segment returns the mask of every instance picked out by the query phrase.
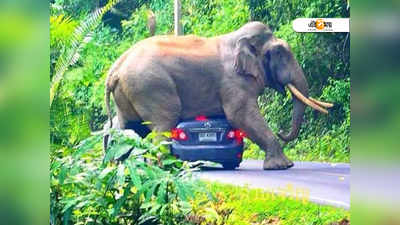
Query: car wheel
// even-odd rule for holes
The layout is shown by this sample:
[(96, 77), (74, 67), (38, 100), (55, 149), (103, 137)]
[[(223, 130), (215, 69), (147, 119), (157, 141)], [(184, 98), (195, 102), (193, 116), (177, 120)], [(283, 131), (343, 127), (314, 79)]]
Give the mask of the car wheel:
[(222, 165), (225, 170), (233, 170), (240, 165), (236, 164), (237, 163), (225, 163), (223, 164)]

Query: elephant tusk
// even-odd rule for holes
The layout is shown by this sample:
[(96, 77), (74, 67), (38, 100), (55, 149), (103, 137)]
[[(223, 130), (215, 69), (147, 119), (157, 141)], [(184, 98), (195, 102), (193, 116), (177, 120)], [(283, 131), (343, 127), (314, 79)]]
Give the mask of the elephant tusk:
[(332, 103), (330, 103), (319, 101), (311, 97), (309, 97), (309, 99), (318, 105), (325, 108), (330, 108), (334, 106)]
[(301, 101), (305, 104), (311, 107), (316, 110), (322, 112), (320, 113), (328, 114), (328, 111), (324, 108), (315, 103), (309, 99), (307, 98), (291, 84), (287, 84), (288, 89)]

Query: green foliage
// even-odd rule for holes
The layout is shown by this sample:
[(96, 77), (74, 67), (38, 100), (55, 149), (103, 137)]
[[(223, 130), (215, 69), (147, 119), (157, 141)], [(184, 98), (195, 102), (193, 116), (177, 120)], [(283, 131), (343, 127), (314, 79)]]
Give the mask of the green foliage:
[[(102, 158), (101, 134), (89, 137), (74, 149), (62, 148), (55, 152), (51, 157), (50, 179), (51, 187), (51, 205), (50, 220), (51, 224), (166, 224), (180, 224), (184, 217), (191, 209), (188, 199), (193, 198), (194, 188), (200, 189), (192, 179), (188, 164), (178, 160), (168, 154), (169, 149), (162, 144), (154, 145), (148, 140), (144, 140), (135, 135), (131, 135), (118, 131), (112, 131), (112, 135), (115, 141)], [(124, 162), (114, 161), (131, 150), (130, 156)]]
[(173, 34), (174, 28), (173, 24), (174, 24), (173, 20), (174, 18), (173, 9), (174, 11), (173, 1), (157, 0), (153, 0), (148, 2), (148, 8), (155, 12), (157, 26), (155, 35), (160, 35)]
[(51, 106), (50, 111), (50, 131), (51, 143), (59, 145), (71, 147), (89, 135), (91, 130), (98, 130), (102, 125), (106, 118), (105, 113), (103, 113), (103, 107), (104, 84), (106, 73), (112, 62), (125, 50), (130, 46), (127, 45), (118, 48), (114, 48), (120, 40), (118, 36), (108, 27), (99, 26), (91, 35), (91, 40), (86, 44), (84, 48), (79, 49), (79, 54), (82, 58), (83, 66), (82, 64), (67, 71), (63, 82), (57, 93), (57, 97)]
[(90, 1), (84, 0), (53, 0), (51, 4), (50, 5), (51, 13), (56, 14), (60, 12), (61, 11), (66, 13), (76, 18), (82, 18), (82, 16), (86, 14), (95, 10), (96, 8), (101, 7), (100, 4), (107, 1), (94, 0)]
[(189, 217), (190, 221), (195, 221), (195, 224), (236, 225), (245, 225), (252, 224), (256, 225), (269, 224), (330, 224), (338, 221), (349, 220), (350, 212), (345, 210), (327, 206), (322, 206), (309, 202), (307, 191), (290, 185), (275, 191), (280, 191), (280, 194), (270, 193), (275, 190), (250, 189), (247, 187), (241, 187), (217, 183), (206, 183), (207, 188), (213, 196), (212, 201), (206, 193), (198, 193), (196, 197), (192, 202), (193, 207), (193, 211)]
[[(107, 4), (108, 0), (91, 0), (89, 1), (85, 0), (51, 0), (50, 10), (51, 14), (65, 13), (77, 19), (83, 19), (86, 14), (104, 6)], [(149, 0), (120, 0), (115, 6), (113, 10), (107, 13), (102, 21), (106, 23), (111, 21), (109, 20), (114, 20), (119, 21), (122, 19), (130, 18), (129, 17), (133, 10), (140, 7), (144, 3)]]
[(271, 27), (275, 31), (279, 30), (280, 26), (290, 24), (295, 18), (326, 18), (349, 17), (348, 2), (340, 0), (293, 0), (289, 1), (281, 0), (275, 0), (271, 1), (267, 0), (247, 0), (248, 3), (251, 10), (251, 16), (252, 20), (263, 21)]
[(193, 34), (207, 37), (219, 35), (234, 31), (249, 21), (249, 10), (245, 0), (215, 0), (211, 1), (199, 0), (183, 0), (182, 3), (182, 23), (183, 29), (186, 34)]
[(70, 18), (62, 14), (56, 16), (50, 16), (50, 55), (51, 53), (50, 60), (50, 73), (53, 74), (54, 66), (58, 57), (69, 47), (71, 43), (71, 39), (73, 32), (77, 26), (77, 22)]
[(147, 6), (143, 6), (140, 8), (135, 10), (135, 12), (134, 12), (129, 20), (124, 20), (121, 22), (122, 26), (124, 32), (123, 33), (125, 37), (130, 39), (133, 40), (140, 40), (144, 38), (145, 37), (149, 37), (150, 35), (149, 29), (148, 29), (146, 25), (147, 21), (147, 10), (148, 12)]
[(245, 146), (244, 147), (245, 151), (243, 153), (243, 158), (246, 159), (263, 159), (261, 160), (265, 159), (265, 152), (259, 149), (258, 145), (257, 145), (249, 140), (250, 139), (245, 138), (244, 141)]
[(54, 97), (57, 93), (59, 83), (63, 77), (65, 72), (67, 71), (68, 67), (76, 63), (80, 56), (80, 52), (85, 45), (90, 41), (91, 37), (91, 32), (101, 21), (102, 16), (114, 6), (120, 0), (111, 0), (103, 7), (98, 9), (89, 15), (88, 15), (74, 31), (73, 35), (71, 35), (70, 45), (68, 49), (62, 52), (62, 54), (58, 57), (54, 67), (54, 74), (51, 74), (50, 101), (50, 105), (52, 104)]

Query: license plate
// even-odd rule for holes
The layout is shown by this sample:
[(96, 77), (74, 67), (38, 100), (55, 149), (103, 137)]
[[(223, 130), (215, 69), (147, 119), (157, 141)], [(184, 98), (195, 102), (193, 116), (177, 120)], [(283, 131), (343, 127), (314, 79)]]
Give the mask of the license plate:
[(199, 133), (199, 141), (202, 142), (215, 142), (217, 141), (217, 137), (216, 133)]

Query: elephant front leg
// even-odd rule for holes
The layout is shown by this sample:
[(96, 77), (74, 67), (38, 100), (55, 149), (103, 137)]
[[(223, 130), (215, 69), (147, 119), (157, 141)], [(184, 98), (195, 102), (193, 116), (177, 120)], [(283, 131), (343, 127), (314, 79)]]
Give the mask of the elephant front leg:
[(248, 138), (254, 142), (266, 153), (263, 168), (267, 170), (287, 169), (293, 166), (293, 162), (291, 161), (285, 156), (278, 140), (267, 125), (259, 110), (259, 108), (256, 101), (246, 100), (241, 101), (237, 101), (238, 104), (228, 104), (224, 108), (227, 118), (233, 126), (242, 129), (246, 133)]

